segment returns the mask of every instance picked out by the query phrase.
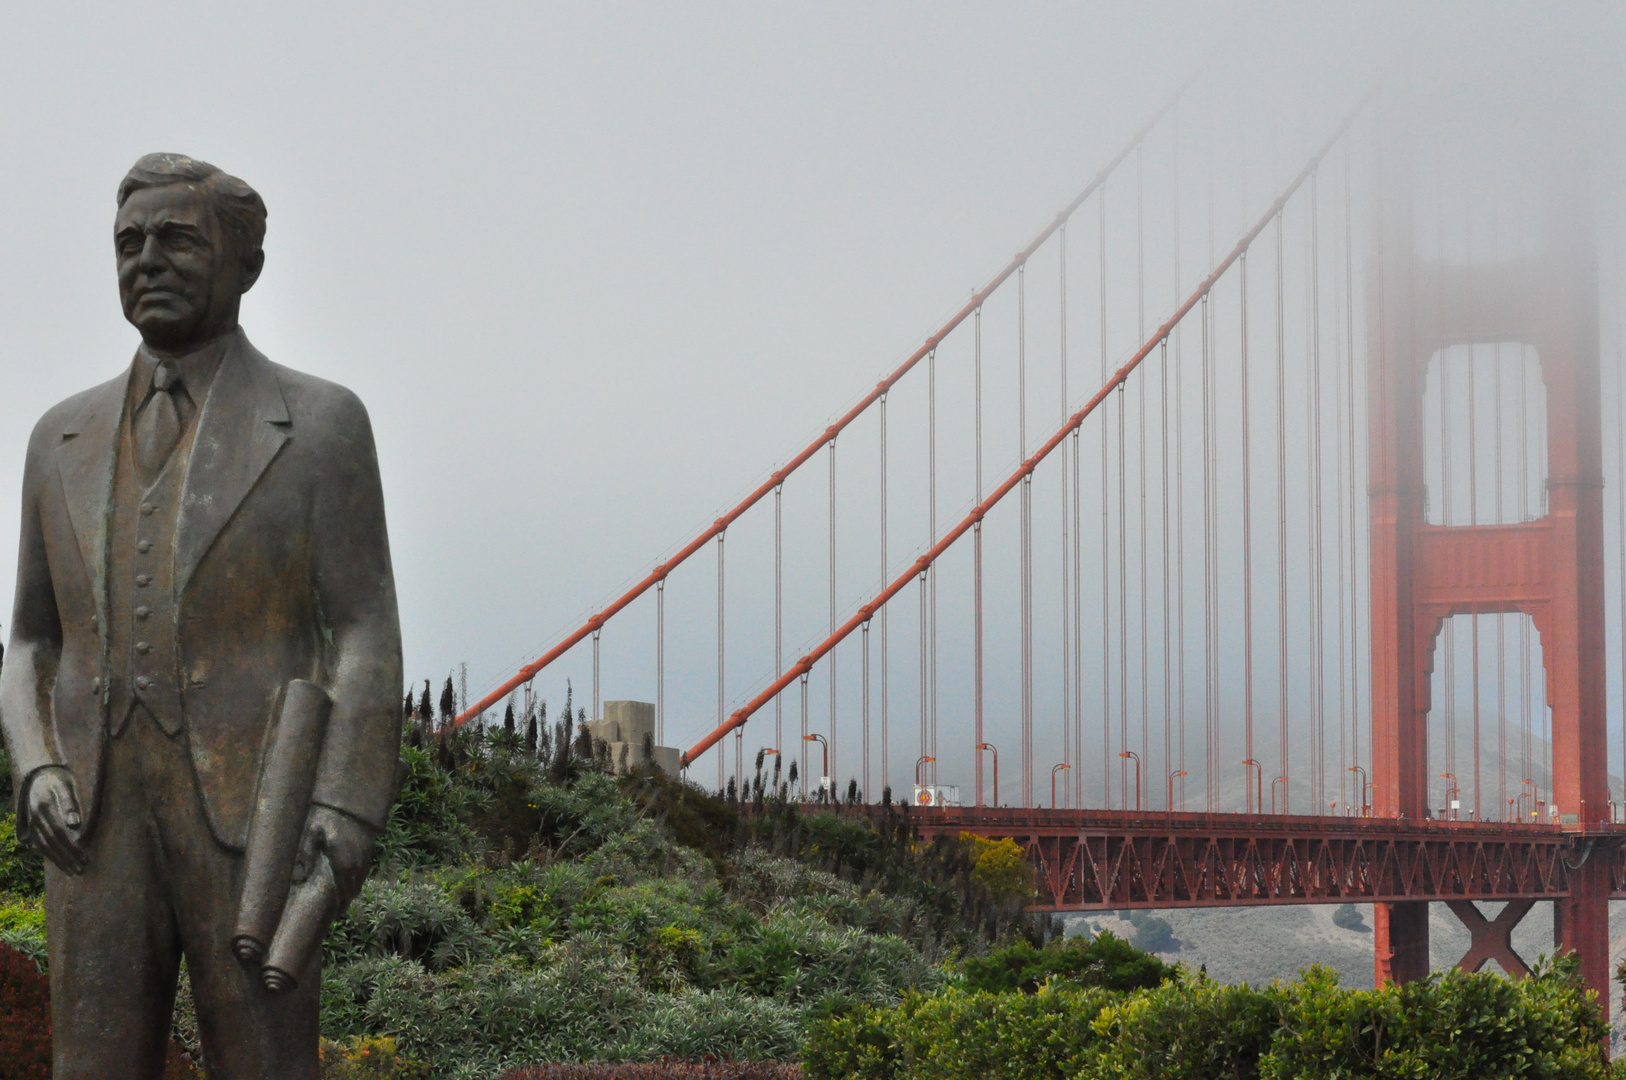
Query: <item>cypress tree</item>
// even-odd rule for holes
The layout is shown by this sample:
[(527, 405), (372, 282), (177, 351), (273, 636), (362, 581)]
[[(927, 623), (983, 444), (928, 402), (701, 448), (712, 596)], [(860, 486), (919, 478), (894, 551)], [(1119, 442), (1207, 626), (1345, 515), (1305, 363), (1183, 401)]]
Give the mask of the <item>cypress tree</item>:
[(456, 713), (456, 696), (452, 677), (448, 675), (441, 694), (439, 705), (442, 726), (448, 726), (455, 717)]
[(515, 734), (516, 726), (514, 706), (510, 699), (506, 706), (503, 724), (504, 730), (507, 735), (511, 737)]
[(424, 680), (424, 687), (418, 707), (417, 714), (420, 723), (427, 731), (433, 723), (434, 714), (431, 697), (429, 680)]

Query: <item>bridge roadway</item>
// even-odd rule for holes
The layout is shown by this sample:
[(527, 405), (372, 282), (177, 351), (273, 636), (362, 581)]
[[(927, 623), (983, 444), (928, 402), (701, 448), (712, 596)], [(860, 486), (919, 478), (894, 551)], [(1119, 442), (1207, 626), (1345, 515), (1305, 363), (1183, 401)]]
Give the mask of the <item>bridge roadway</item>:
[(1611, 897), (1626, 899), (1626, 824), (1551, 825), (1361, 817), (975, 807), (914, 808), (909, 815), (923, 838), (964, 833), (1015, 841), (1027, 851), (1041, 892), (1034, 910), (1069, 911), (1394, 901), (1530, 901), (1568, 896), (1570, 873), (1594, 857), (1611, 860)]

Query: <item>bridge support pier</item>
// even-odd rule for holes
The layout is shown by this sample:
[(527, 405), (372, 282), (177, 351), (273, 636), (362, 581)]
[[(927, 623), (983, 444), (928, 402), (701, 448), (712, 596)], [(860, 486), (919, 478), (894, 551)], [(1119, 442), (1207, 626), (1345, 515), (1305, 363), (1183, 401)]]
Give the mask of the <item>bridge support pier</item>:
[(1382, 986), (1392, 983), (1413, 981), (1426, 977), (1430, 969), (1430, 950), (1427, 902), (1374, 903), (1375, 985)]

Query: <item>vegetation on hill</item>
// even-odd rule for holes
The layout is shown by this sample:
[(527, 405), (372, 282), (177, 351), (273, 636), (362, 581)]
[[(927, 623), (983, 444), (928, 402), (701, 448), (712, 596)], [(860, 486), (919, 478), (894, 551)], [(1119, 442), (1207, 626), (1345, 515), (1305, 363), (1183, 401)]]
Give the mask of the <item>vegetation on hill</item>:
[[(496, 729), (431, 732), (428, 686), (405, 723), (403, 784), (371, 879), (325, 942), (323, 1072), (327, 1080), (492, 1077), (513, 1066), (536, 1066), (523, 1076), (576, 1075), (540, 1067), (548, 1062), (802, 1061), (809, 1080), (1031, 1080), (1458, 1077), (1608, 1077), (1602, 1020), (1567, 960), (1521, 982), (1455, 972), (1381, 991), (1344, 991), (1324, 968), (1265, 988), (1222, 986), (1107, 935), (1059, 940), (1053, 922), (1024, 914), (1033, 886), (1018, 845), (969, 837), (921, 842), (902, 807), (805, 807), (790, 799), (791, 779), (757, 766), (750, 783), (719, 795), (654, 773), (613, 776), (602, 749), (581, 736), (568, 706), (553, 726), (540, 714)], [(0, 817), (0, 944), (0, 962), (45, 965), (41, 860), (16, 844), (10, 817)], [(42, 980), (17, 978), (35, 1028), (11, 1027), (37, 1057), (49, 1033)], [(184, 979), (173, 1034), (196, 1057), (196, 1028)], [(1155, 915), (1135, 922), (1137, 942), (1160, 931)]]

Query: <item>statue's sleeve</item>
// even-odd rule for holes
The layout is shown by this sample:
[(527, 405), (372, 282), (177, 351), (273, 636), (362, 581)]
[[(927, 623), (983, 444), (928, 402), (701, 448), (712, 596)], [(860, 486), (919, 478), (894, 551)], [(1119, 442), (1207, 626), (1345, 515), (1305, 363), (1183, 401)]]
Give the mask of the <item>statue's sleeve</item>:
[[(40, 506), (40, 492), (46, 469), (54, 464), (45, 445), (48, 425), (43, 420), (31, 438), (24, 473), (16, 589), (10, 638), (0, 675), (0, 719), (11, 764), (14, 795), (20, 805), (28, 778), (40, 768), (57, 763), (49, 730), (51, 719), (51, 694), (62, 646), (62, 630), (48, 563)], [(19, 834), (26, 834), (27, 824), (19, 810)]]
[(333, 701), (312, 801), (343, 811), (382, 830), (393, 798), (400, 736), (399, 700), (403, 683), (399, 621), (376, 451), (367, 411), (354, 394), (337, 389), (320, 422), (324, 452), (316, 457), (312, 517), (313, 580), (326, 639), (326, 682)]

